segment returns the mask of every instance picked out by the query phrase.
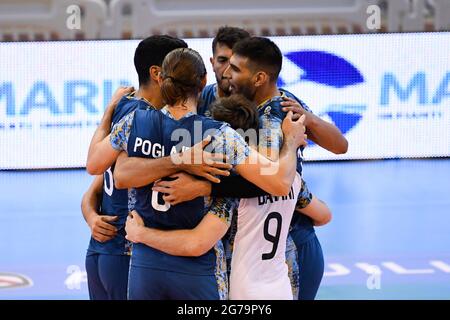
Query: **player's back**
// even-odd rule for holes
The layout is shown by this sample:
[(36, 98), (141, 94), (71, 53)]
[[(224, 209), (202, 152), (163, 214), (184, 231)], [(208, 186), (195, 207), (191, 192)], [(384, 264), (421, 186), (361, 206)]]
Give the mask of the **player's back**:
[[(224, 124), (198, 115), (192, 115), (176, 121), (160, 112), (151, 110), (137, 110), (135, 114), (127, 148), (130, 157), (160, 158), (175, 153), (181, 152), (183, 148), (188, 148), (201, 141), (204, 132), (209, 129), (218, 129)], [(142, 216), (145, 226), (165, 230), (192, 229), (200, 223), (205, 213), (205, 204), (203, 196), (198, 198), (172, 206), (164, 202), (160, 193), (151, 191), (153, 183), (136, 189), (136, 197), (135, 210)], [(132, 265), (150, 268), (184, 273), (205, 275), (214, 274), (215, 258), (214, 248), (199, 257), (184, 257), (172, 256), (150, 247), (137, 243), (133, 248)]]
[(292, 216), (301, 186), (301, 180), (299, 174), (297, 173), (289, 195), (284, 197), (268, 196), (240, 200), (237, 219), (237, 231), (234, 241), (230, 281), (230, 299), (283, 299), (292, 300), (293, 298), (285, 257), (286, 241)]

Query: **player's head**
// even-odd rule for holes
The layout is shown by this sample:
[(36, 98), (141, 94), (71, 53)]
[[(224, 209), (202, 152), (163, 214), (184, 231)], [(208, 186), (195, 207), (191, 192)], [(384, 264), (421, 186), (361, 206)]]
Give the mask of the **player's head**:
[(172, 51), (166, 56), (162, 64), (160, 79), (161, 93), (164, 102), (169, 105), (174, 105), (178, 102), (183, 102), (192, 97), (198, 99), (199, 95), (206, 83), (206, 69), (202, 58), (198, 52), (189, 48), (180, 48)]
[(258, 112), (255, 104), (242, 95), (236, 94), (228, 97), (219, 98), (211, 104), (210, 108), (212, 116), (215, 120), (227, 122), (234, 129), (240, 129), (244, 130), (253, 129), (258, 130)]
[(216, 81), (219, 87), (225, 94), (225, 95), (229, 95), (229, 83), (227, 79), (223, 77), (223, 73), (228, 66), (230, 58), (232, 54), (232, 49), (235, 44), (242, 39), (249, 38), (250, 34), (245, 30), (240, 28), (234, 27), (224, 26), (219, 29), (212, 43), (212, 49), (213, 55), (210, 59), (214, 73), (215, 73)]
[(134, 62), (136, 70), (138, 74), (139, 84), (141, 86), (149, 84), (151, 80), (157, 81), (157, 77), (164, 59), (167, 54), (173, 50), (179, 48), (187, 48), (186, 41), (166, 35), (153, 35), (141, 41), (135, 51)]
[(259, 117), (256, 104), (246, 98), (242, 95), (234, 94), (227, 97), (223, 97), (216, 100), (211, 104), (210, 108), (212, 116), (215, 120), (226, 122), (241, 135), (250, 146), (257, 146), (258, 142), (258, 117)]
[(233, 48), (233, 54), (230, 60), (230, 65), (224, 73), (225, 77), (229, 78), (231, 93), (241, 93), (248, 99), (253, 100), (257, 90), (270, 86), (275, 85), (282, 65), (282, 53), (275, 43), (269, 39), (261, 37), (251, 37), (237, 42)]

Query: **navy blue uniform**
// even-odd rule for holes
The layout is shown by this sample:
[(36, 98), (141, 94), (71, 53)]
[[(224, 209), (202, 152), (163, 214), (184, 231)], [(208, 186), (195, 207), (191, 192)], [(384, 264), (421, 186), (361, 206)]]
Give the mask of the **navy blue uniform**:
[(215, 83), (205, 86), (205, 87), (202, 91), (199, 104), (198, 107), (198, 114), (207, 116), (211, 116), (209, 109), (210, 104), (215, 101), (218, 97), (217, 92), (217, 84)]
[[(220, 295), (216, 275), (217, 247), (213, 248), (199, 257), (188, 257), (174, 256), (142, 244), (134, 244), (130, 271), (129, 290), (129, 299), (219, 299)], [(134, 157), (157, 158), (167, 156), (175, 152), (182, 152), (181, 147), (190, 147), (201, 140), (206, 130), (216, 132), (219, 128), (224, 127), (224, 123), (193, 114), (178, 120), (173, 119), (161, 112), (137, 110), (133, 116), (126, 148), (129, 156)], [(136, 198), (135, 209), (142, 217), (146, 226), (163, 230), (191, 229), (197, 226), (205, 215), (205, 199), (201, 197), (172, 206), (164, 202), (160, 193), (151, 191), (153, 183), (136, 189)], [(183, 135), (176, 141), (172, 141), (172, 133), (176, 130), (182, 130), (189, 135)], [(200, 135), (197, 128), (201, 124)]]
[[(103, 189), (100, 214), (111, 216), (118, 216), (118, 220), (112, 223), (118, 230), (117, 235), (110, 240), (103, 243), (99, 242), (91, 237), (86, 258), (86, 268), (88, 279), (89, 296), (91, 300), (127, 300), (128, 277), (130, 256), (130, 247), (128, 242), (125, 238), (125, 224), (129, 209), (128, 206), (128, 189), (115, 189), (113, 179), (114, 165), (104, 173)], [(129, 113), (137, 109), (145, 109), (151, 106), (145, 100), (137, 99), (130, 95), (122, 97), (117, 106), (114, 112), (112, 120), (112, 126)]]

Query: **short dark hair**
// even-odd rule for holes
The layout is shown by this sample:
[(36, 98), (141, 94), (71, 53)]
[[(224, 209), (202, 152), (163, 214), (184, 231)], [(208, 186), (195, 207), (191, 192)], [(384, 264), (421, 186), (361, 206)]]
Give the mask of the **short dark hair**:
[(136, 70), (138, 74), (139, 81), (139, 85), (146, 85), (150, 80), (149, 70), (151, 66), (161, 66), (166, 55), (173, 50), (179, 48), (187, 48), (188, 46), (186, 42), (180, 39), (165, 35), (154, 35), (142, 40), (137, 46), (134, 57), (134, 62)]
[(213, 119), (229, 123), (232, 128), (236, 130), (239, 129), (245, 130), (252, 129), (258, 130), (258, 112), (255, 104), (240, 94), (234, 94), (230, 96), (217, 99), (211, 104), (210, 109)]
[(277, 45), (274, 42), (267, 38), (261, 37), (249, 37), (251, 38), (244, 39), (236, 43), (233, 47), (233, 54), (244, 57), (249, 59), (249, 62), (258, 68), (260, 68), (269, 74), (271, 81), (276, 81), (281, 70), (283, 57), (281, 52)]
[(192, 96), (197, 96), (201, 91), (203, 87), (203, 81), (206, 76), (206, 69), (202, 58), (198, 52), (189, 48), (179, 48), (170, 52), (164, 59), (162, 64), (161, 77), (162, 81), (161, 88), (162, 97), (164, 102), (170, 105), (173, 105), (180, 101), (183, 102)]
[(241, 28), (235, 27), (224, 26), (220, 27), (216, 35), (213, 40), (212, 45), (212, 49), (214, 55), (215, 54), (217, 43), (224, 44), (232, 49), (235, 44), (239, 41), (250, 37), (250, 33)]

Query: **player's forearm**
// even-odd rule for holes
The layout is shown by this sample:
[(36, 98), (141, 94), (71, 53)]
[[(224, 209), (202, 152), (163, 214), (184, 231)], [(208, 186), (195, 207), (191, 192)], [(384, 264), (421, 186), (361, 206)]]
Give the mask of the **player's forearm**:
[(291, 144), (284, 143), (285, 147), (283, 146), (279, 159), (276, 161), (272, 161), (253, 150), (250, 150), (250, 154), (245, 163), (241, 164), (235, 166), (236, 171), (244, 178), (258, 186), (269, 194), (277, 196), (284, 196), (288, 195), (294, 178), (296, 163), (296, 153), (295, 146), (291, 146)]
[(98, 214), (94, 204), (97, 201), (93, 198), (88, 198), (86, 201), (83, 196), (83, 199), (81, 208), (83, 216), (86, 222), (90, 227), (91, 223), (91, 222)]
[(163, 231), (156, 229), (143, 227), (138, 236), (138, 242), (139, 242), (168, 254), (176, 256), (199, 256), (203, 254), (207, 251), (202, 246), (201, 241), (201, 237), (195, 237), (195, 231), (191, 230), (181, 230)]
[(179, 168), (175, 165), (173, 163), (170, 156), (161, 158), (153, 159), (133, 157), (128, 157), (126, 153), (122, 152), (117, 159), (114, 172), (115, 187), (119, 189), (141, 187), (149, 184), (157, 180), (175, 173), (179, 171)]
[(341, 132), (336, 126), (321, 119), (317, 116), (311, 113), (308, 113), (308, 117), (307, 134), (309, 139), (313, 141), (320, 146), (325, 149), (336, 154), (343, 154), (347, 152), (348, 148), (348, 142)]
[(313, 226), (317, 227), (320, 226), (326, 225), (331, 219), (331, 218), (328, 220), (319, 220), (316, 218), (312, 218), (311, 215), (306, 213), (304, 209), (295, 209), (297, 210), (293, 213), (296, 214), (302, 214), (310, 218), (312, 221)]
[(90, 143), (88, 153), (88, 160), (91, 156), (91, 155), (95, 153), (97, 145), (103, 141), (109, 134), (111, 130), (111, 125), (114, 108), (115, 104), (114, 105), (110, 103), (107, 107), (99, 125), (95, 131)]
[(90, 187), (84, 194), (82, 198), (81, 206), (81, 210), (84, 218), (86, 222), (90, 225), (91, 219), (99, 214), (97, 212), (100, 205), (102, 189), (103, 176), (97, 176), (94, 180)]
[(95, 175), (102, 174), (111, 166), (114, 161), (108, 157), (104, 155), (105, 144), (109, 144), (109, 140), (108, 138), (111, 130), (111, 126), (112, 118), (114, 110), (116, 103), (111, 101), (107, 107), (99, 125), (94, 133), (89, 146), (87, 159), (86, 166), (88, 173)]
[(313, 195), (311, 201), (309, 205), (303, 208), (297, 208), (296, 210), (301, 213), (311, 218), (313, 221), (314, 226), (321, 226), (326, 224), (330, 222), (332, 218), (332, 214), (331, 211), (324, 201), (322, 201)]
[(120, 153), (120, 151), (114, 149), (111, 144), (109, 135), (102, 140), (102, 141), (98, 143), (96, 147), (92, 149), (88, 155), (86, 165), (86, 169), (89, 174), (94, 175), (101, 175), (109, 168), (113, 165), (117, 158)]
[(286, 195), (290, 192), (292, 184), (295, 178), (297, 166), (297, 144), (293, 141), (285, 139), (280, 153), (279, 162), (279, 167), (276, 175), (274, 179), (278, 180), (280, 184), (280, 190), (284, 191), (282, 195)]
[[(99, 125), (94, 133), (92, 140), (91, 144), (93, 143), (92, 142), (97, 143), (102, 140), (107, 136), (108, 136), (111, 130), (112, 114), (112, 112), (108, 111), (106, 112), (105, 112)], [(107, 110), (111, 110), (109, 106)]]

